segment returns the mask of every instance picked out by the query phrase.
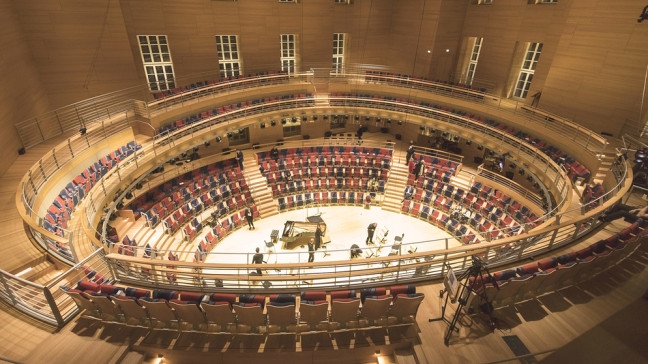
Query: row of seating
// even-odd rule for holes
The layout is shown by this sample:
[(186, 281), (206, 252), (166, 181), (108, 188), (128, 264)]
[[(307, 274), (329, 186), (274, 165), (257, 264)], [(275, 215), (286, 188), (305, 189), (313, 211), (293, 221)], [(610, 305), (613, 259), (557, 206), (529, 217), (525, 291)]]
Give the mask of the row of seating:
[(300, 179), (325, 178), (348, 178), (352, 177), (359, 178), (375, 178), (386, 179), (389, 172), (389, 167), (385, 168), (381, 167), (371, 167), (355, 166), (351, 167), (335, 166), (330, 166), (326, 167), (300, 167), (292, 169), (287, 169), (275, 171), (263, 171), (268, 185), (278, 182), (286, 182), (291, 180)]
[(605, 194), (605, 190), (601, 183), (597, 183), (593, 185), (586, 184), (582, 193), (580, 201), (585, 213), (601, 205), (602, 201), (598, 199)]
[(417, 162), (421, 161), (426, 168), (427, 173), (431, 172), (432, 167), (435, 170), (431, 175), (436, 175), (439, 170), (443, 172), (451, 171), (451, 174), (455, 174), (460, 164), (459, 163), (435, 156), (419, 153), (414, 153), (411, 159), (408, 164), (408, 170), (410, 174), (412, 174)]
[(345, 98), (362, 98), (374, 100), (394, 101), (428, 108), (431, 110), (440, 110), (468, 118), (497, 129), (518, 139), (526, 141), (534, 145), (558, 164), (563, 165), (567, 171), (569, 176), (573, 181), (577, 178), (582, 178), (586, 180), (590, 177), (591, 173), (586, 167), (564, 152), (553, 146), (549, 145), (537, 138), (531, 137), (527, 134), (507, 125), (498, 122), (494, 120), (485, 118), (474, 114), (440, 105), (434, 105), (424, 102), (414, 100), (368, 94), (343, 93), (331, 94), (339, 99), (332, 98), (330, 102), (332, 106), (352, 106), (352, 104), (357, 104), (357, 106), (368, 106), (365, 104), (343, 100)]
[(313, 192), (284, 196), (278, 198), (279, 210), (288, 210), (296, 208), (300, 208), (311, 205), (329, 205), (333, 204), (356, 205), (365, 205), (372, 201), (371, 193), (366, 192), (344, 191), (322, 191), (320, 192)]
[(383, 193), (385, 188), (386, 178), (378, 180), (375, 178), (332, 178), (299, 179), (286, 182), (278, 182), (270, 185), (272, 191), (273, 197), (279, 197), (307, 191), (314, 192), (338, 190), (340, 192), (345, 191), (349, 192), (360, 191), (365, 191), (377, 193)]
[[(208, 253), (212, 251), (219, 241), (223, 239), (233, 231), (240, 227), (244, 227), (246, 223), (245, 216), (245, 210), (240, 210), (225, 219), (220, 220), (213, 214), (209, 219), (203, 220), (202, 225), (206, 225), (213, 226), (198, 243), (196, 251), (194, 255), (194, 262), (204, 262)], [(252, 212), (253, 219), (257, 219), (260, 215), (256, 205), (249, 206)], [(192, 234), (189, 239), (196, 238)]]
[(186, 92), (190, 92), (211, 86), (226, 85), (234, 81), (242, 82), (241, 86), (245, 86), (248, 81), (254, 84), (264, 80), (259, 80), (260, 77), (264, 77), (272, 75), (284, 75), (287, 77), (283, 77), (279, 80), (288, 81), (287, 72), (283, 71), (279, 71), (275, 73), (261, 72), (244, 76), (235, 76), (225, 77), (220, 80), (212, 80), (198, 81), (182, 87), (178, 87), (168, 90), (154, 93), (153, 95), (156, 100), (163, 99)]
[(153, 291), (80, 281), (75, 288), (62, 287), (63, 291), (72, 298), (84, 315), (115, 322), (145, 326), (152, 328), (171, 328), (244, 334), (252, 333), (265, 334), (281, 332), (286, 333), (353, 331), (364, 328), (388, 328), (394, 325), (410, 325), (415, 322), (418, 309), (425, 296), (421, 293), (415, 293), (414, 286), (398, 286), (387, 289), (382, 287), (362, 291), (360, 298), (353, 290), (325, 292), (304, 292), (298, 296), (294, 294), (276, 294), (268, 295), (215, 293), (209, 294), (160, 290)]
[[(530, 209), (519, 202), (506, 195), (501, 191), (490, 186), (476, 181), (471, 187), (470, 192), (474, 196), (466, 195), (471, 200), (465, 201), (480, 208), (489, 205), (494, 205), (501, 209), (504, 209), (519, 222), (525, 224), (533, 224), (537, 225), (540, 221), (539, 217)], [(479, 201), (480, 197), (483, 201)]]
[[(219, 185), (216, 183), (206, 184), (209, 179), (205, 179), (173, 192), (170, 196), (165, 197), (157, 203), (149, 210), (142, 213), (146, 220), (149, 227), (154, 228), (161, 220), (167, 223), (169, 219), (173, 217), (181, 224), (184, 219), (180, 220), (178, 215), (185, 216), (185, 218), (193, 216), (190, 212), (196, 210), (201, 211), (203, 207), (208, 207), (214, 204), (221, 202), (227, 203), (227, 205), (235, 204), (240, 200), (252, 200), (244, 180), (240, 182), (232, 182), (227, 185)], [(165, 225), (165, 229), (177, 230)]]
[(131, 155), (142, 147), (136, 143), (132, 141), (122, 146), (111, 152), (89, 166), (64, 187), (49, 207), (43, 221), (43, 227), (47, 230), (59, 236), (64, 236), (64, 230), (67, 229), (67, 223), (75, 208), (98, 180), (123, 159)]
[(185, 188), (189, 189), (181, 194), (188, 193), (195, 198), (200, 190), (225, 185), (229, 186), (233, 182), (239, 182), (238, 188), (247, 189), (247, 185), (242, 173), (237, 163), (234, 158), (231, 158), (210, 164), (188, 172), (181, 176), (170, 179), (161, 184), (150, 189), (145, 193), (132, 200), (127, 206), (128, 209), (132, 210), (137, 218), (141, 214), (152, 209), (155, 205), (161, 202), (166, 198), (172, 196), (176, 191), (180, 191)]
[(480, 276), (475, 279), (472, 293), (472, 303), (475, 308), (488, 301), (495, 308), (501, 307), (537, 297), (555, 290), (575, 284), (590, 278), (603, 271), (622, 260), (632, 252), (648, 233), (647, 224), (640, 219), (616, 234), (591, 244), (584, 248), (557, 256), (545, 258), (533, 263), (529, 263), (513, 268), (495, 272), (490, 276)]
[[(453, 82), (451, 81), (442, 81), (438, 80), (433, 83), (424, 78), (402, 74), (397, 74), (380, 71), (365, 71), (365, 81), (372, 83), (385, 83), (397, 85), (400, 85), (411, 88), (420, 88), (424, 87), (428, 90), (432, 89), (446, 93), (450, 93), (454, 94), (458, 93), (475, 98), (483, 99), (483, 95), (482, 94), (486, 92), (486, 88), (476, 88), (471, 85)], [(461, 92), (461, 90), (457, 90), (459, 88), (472, 92)]]
[[(219, 217), (233, 211), (245, 208), (254, 203), (250, 191), (246, 190), (232, 196), (225, 186), (221, 186), (220, 191), (217, 189), (210, 190), (194, 198), (183, 204), (164, 220), (165, 231), (169, 234), (173, 234), (181, 228), (186, 228), (185, 223), (190, 220), (197, 214), (214, 206), (213, 212)], [(222, 196), (230, 196), (225, 198)]]
[(294, 106), (309, 106), (313, 101), (313, 95), (309, 93), (303, 93), (301, 94), (293, 94), (277, 96), (272, 96), (251, 100), (238, 102), (221, 106), (194, 114), (167, 124), (163, 125), (157, 129), (157, 134), (168, 134), (184, 127), (198, 122), (204, 120), (213, 116), (226, 114), (239, 109), (243, 109), (258, 105), (266, 104), (280, 101), (295, 100), (304, 104)]
[(121, 254), (129, 256), (136, 256), (137, 250), (137, 245), (138, 245), (135, 239), (130, 239), (126, 234), (122, 240), (122, 244), (118, 246), (118, 253)]

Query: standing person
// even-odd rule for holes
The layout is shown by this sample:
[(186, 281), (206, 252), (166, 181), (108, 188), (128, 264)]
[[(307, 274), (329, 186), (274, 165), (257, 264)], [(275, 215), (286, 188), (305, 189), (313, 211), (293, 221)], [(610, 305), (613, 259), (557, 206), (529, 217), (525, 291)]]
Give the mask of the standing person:
[(321, 224), (318, 224), (315, 233), (315, 247), (314, 245), (315, 250), (319, 250), (321, 245), (323, 232), (322, 231), (320, 225)]
[(408, 149), (407, 148), (406, 157), (406, 161), (405, 165), (408, 165), (410, 160), (411, 160), (414, 154), (414, 145), (412, 144), (411, 143)]
[(245, 217), (247, 221), (249, 228), (249, 230), (255, 229), (255, 227), (253, 223), (253, 213), (251, 209), (251, 208), (247, 207), (245, 211)]
[(372, 244), (373, 242), (373, 238), (375, 231), (377, 227), (377, 223), (370, 223), (367, 229), (368, 235), (366, 240), (366, 244)]
[(421, 160), (415, 161), (413, 169), (411, 171), (412, 174), (414, 174), (415, 178), (420, 172), (421, 167), (422, 169), (422, 165)]
[(424, 165), (423, 158), (421, 157), (416, 164), (413, 172), (415, 176), (415, 178), (417, 178), (423, 173), (424, 169)]
[(244, 157), (242, 151), (240, 150), (238, 150), (235, 158), (237, 162), (240, 169), (242, 170), (244, 169), (243, 164)]
[(315, 247), (314, 240), (312, 237), (308, 243), (308, 251), (309, 253), (308, 262), (312, 262), (314, 261), (314, 257)]
[[(263, 259), (263, 255), (264, 254), (260, 253), (260, 250), (258, 246), (255, 250), (255, 253), (252, 258), (252, 263), (255, 264), (260, 264), (264, 263)], [(258, 275), (262, 275), (262, 272), (260, 268), (257, 268), (256, 270), (256, 274)]]

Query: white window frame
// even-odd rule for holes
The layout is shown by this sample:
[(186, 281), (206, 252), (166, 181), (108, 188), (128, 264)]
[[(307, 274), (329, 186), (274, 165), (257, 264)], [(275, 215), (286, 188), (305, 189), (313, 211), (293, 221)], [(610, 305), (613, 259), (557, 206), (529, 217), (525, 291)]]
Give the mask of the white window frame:
[(522, 99), (526, 98), (529, 90), (542, 49), (543, 45), (542, 43), (534, 43), (528, 42), (526, 48), (525, 55), (518, 77), (515, 87), (513, 96)]
[(238, 35), (216, 35), (217, 51), (219, 62), (219, 69), (222, 77), (236, 77), (243, 74), (242, 65), (240, 57), (240, 49), (238, 45)]
[(345, 62), (345, 53), (346, 47), (347, 37), (346, 33), (333, 33), (333, 42), (332, 65), (333, 73), (338, 74), (344, 72)]
[(351, 0), (335, 0), (333, 1), (337, 4), (351, 4)]
[(138, 35), (137, 38), (144, 69), (150, 91), (154, 92), (170, 90), (175, 88), (175, 77), (169, 44), (166, 35)]
[(297, 72), (297, 60), (296, 56), (297, 52), (296, 47), (296, 34), (280, 34), (280, 56), (281, 70), (286, 72), (289, 74), (293, 74)]
[(465, 81), (467, 85), (472, 85), (477, 66), (480, 53), (483, 42), (483, 37), (476, 37), (473, 46), (468, 64), (466, 75), (466, 81)]

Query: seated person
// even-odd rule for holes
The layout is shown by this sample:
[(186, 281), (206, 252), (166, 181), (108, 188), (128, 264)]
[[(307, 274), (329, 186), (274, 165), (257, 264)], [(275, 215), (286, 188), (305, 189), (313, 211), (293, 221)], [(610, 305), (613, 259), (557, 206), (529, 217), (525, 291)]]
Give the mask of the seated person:
[(648, 218), (648, 201), (646, 206), (638, 208), (627, 205), (620, 203), (616, 205), (609, 211), (600, 216), (599, 219), (600, 221), (607, 222), (613, 221), (620, 218), (623, 218), (627, 221), (633, 223), (639, 218), (646, 219)]
[(362, 250), (357, 244), (353, 244), (350, 248), (350, 258), (353, 259), (358, 257), (361, 256), (362, 252)]
[(367, 185), (367, 189), (371, 192), (376, 192), (378, 188), (378, 183), (375, 177), (373, 177), (368, 181)]
[(404, 193), (404, 197), (402, 201), (403, 202), (406, 200), (410, 199), (416, 192), (416, 190), (413, 186), (409, 185), (405, 188)]

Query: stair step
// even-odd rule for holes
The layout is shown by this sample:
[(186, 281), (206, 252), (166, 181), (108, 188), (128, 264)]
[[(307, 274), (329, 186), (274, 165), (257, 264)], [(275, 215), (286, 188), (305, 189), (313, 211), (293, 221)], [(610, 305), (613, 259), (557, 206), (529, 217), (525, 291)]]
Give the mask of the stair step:
[(35, 281), (53, 272), (57, 271), (56, 266), (52, 263), (46, 260), (44, 260), (33, 266), (31, 266), (32, 269), (28, 272), (22, 275), (21, 278), (31, 281)]
[(416, 364), (418, 363), (415, 355), (413, 351), (411, 350), (398, 350), (394, 352), (394, 359), (396, 364)]

